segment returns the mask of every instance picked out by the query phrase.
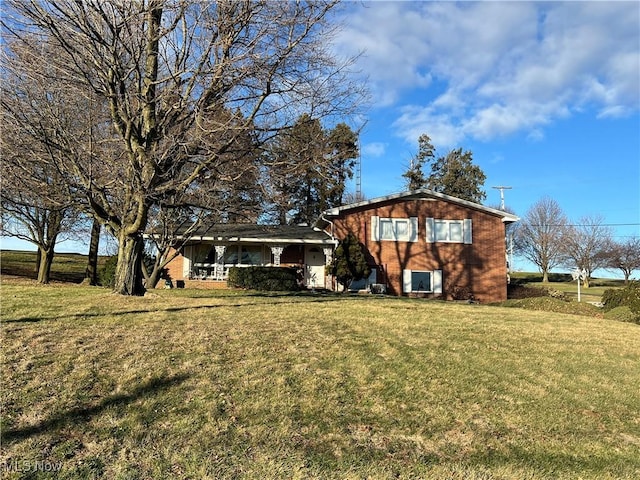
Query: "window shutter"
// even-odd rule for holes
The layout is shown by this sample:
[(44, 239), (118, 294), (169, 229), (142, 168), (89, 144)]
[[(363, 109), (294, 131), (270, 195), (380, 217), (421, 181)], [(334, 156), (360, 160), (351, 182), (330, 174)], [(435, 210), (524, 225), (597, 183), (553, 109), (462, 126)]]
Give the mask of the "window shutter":
[(442, 293), (442, 270), (434, 270), (433, 273), (433, 292), (436, 293)]
[(470, 219), (464, 219), (463, 228), (463, 233), (464, 243), (467, 244), (472, 244), (472, 220)]
[(410, 270), (403, 270), (403, 292), (406, 293), (410, 293), (412, 290), (412, 271)]
[(417, 217), (411, 217), (410, 220), (410, 236), (409, 241), (412, 242), (417, 242), (418, 240), (418, 227), (419, 223)]
[(374, 241), (379, 241), (380, 239), (379, 218), (378, 216), (372, 216), (371, 219), (371, 240)]
[(426, 242), (431, 243), (435, 242), (435, 236), (434, 219), (432, 218), (427, 218), (426, 221)]

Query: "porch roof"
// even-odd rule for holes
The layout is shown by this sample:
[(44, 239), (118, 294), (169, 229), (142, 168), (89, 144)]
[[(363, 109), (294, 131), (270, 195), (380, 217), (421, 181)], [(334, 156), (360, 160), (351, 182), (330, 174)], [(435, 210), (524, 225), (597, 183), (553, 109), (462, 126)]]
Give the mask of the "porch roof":
[[(334, 245), (335, 241), (325, 232), (319, 229), (303, 225), (267, 225), (245, 224), (217, 224), (207, 227), (202, 227), (189, 234), (189, 241), (206, 241), (226, 243), (256, 243), (279, 244), (301, 244)], [(179, 232), (176, 238), (183, 241), (186, 232)]]

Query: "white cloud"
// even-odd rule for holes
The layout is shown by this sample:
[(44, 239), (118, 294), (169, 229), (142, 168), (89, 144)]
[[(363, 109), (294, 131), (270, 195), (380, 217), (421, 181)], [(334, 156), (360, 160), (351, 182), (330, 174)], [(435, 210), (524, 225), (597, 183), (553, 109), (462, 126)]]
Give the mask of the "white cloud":
[(370, 143), (362, 145), (362, 155), (370, 157), (380, 157), (384, 155), (386, 150), (386, 144), (381, 142), (374, 142)]
[(369, 77), (377, 106), (397, 106), (400, 113), (394, 125), (400, 135), (412, 144), (421, 133), (427, 132), (437, 146), (453, 146), (466, 136), (486, 140), (523, 131), (535, 138), (540, 136), (545, 126), (576, 111), (593, 110), (597, 116), (623, 116), (637, 112), (640, 106), (640, 5), (636, 2), (565, 2), (561, 3), (521, 2), (377, 2), (364, 4), (365, 8), (353, 9), (338, 44), (347, 51), (367, 50), (359, 65)]

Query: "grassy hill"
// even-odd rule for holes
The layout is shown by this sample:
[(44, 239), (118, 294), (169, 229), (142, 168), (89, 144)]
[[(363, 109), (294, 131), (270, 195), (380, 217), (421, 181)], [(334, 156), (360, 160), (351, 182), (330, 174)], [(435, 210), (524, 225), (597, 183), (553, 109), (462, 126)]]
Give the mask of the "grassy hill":
[[(59, 282), (80, 283), (83, 281), (87, 264), (87, 255), (72, 253), (57, 253), (52, 264), (51, 276), (51, 280)], [(36, 253), (31, 251), (2, 250), (0, 253), (0, 272), (2, 275), (17, 276), (32, 279), (37, 279), (36, 264)], [(106, 260), (106, 257), (99, 257), (99, 266)]]
[(24, 478), (14, 467), (28, 463), (60, 467), (59, 478), (294, 478), (605, 479), (633, 479), (640, 477), (640, 331), (637, 325), (582, 316), (398, 298), (321, 295), (278, 295), (162, 289), (142, 298), (117, 297), (104, 289), (60, 284), (40, 288), (18, 279), (2, 279), (2, 448), (0, 462), (7, 478)]

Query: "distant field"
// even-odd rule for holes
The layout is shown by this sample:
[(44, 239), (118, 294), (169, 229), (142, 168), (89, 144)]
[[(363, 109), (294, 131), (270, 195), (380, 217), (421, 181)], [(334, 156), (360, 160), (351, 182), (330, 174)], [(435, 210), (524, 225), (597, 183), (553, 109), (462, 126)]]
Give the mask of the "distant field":
[[(542, 283), (542, 278), (541, 274), (535, 273), (524, 273), (520, 272), (512, 274), (512, 281), (516, 283), (524, 284), (535, 287), (550, 288), (566, 293), (572, 300), (577, 300), (578, 296), (578, 287), (577, 282), (573, 280), (570, 274), (559, 274), (553, 273), (549, 275), (550, 283)], [(581, 301), (586, 302), (600, 302), (605, 290), (624, 286), (623, 280), (593, 278), (588, 289), (581, 286)]]
[[(495, 307), (398, 298), (328, 295), (275, 295), (230, 291), (159, 290), (145, 297), (120, 297), (100, 288), (60, 284), (42, 287), (15, 278), (2, 278), (2, 446), (0, 461), (3, 478), (26, 478), (15, 467), (37, 464), (61, 468), (58, 478), (185, 478), (451, 479), (640, 479), (640, 331), (637, 325), (587, 317)], [(29, 473), (29, 478), (51, 478), (50, 474)]]
[[(55, 255), (52, 265), (51, 276), (52, 281), (68, 282), (73, 283), (81, 283), (84, 278), (87, 265), (87, 255), (68, 253), (61, 253)], [(36, 256), (35, 252), (25, 251), (2, 250), (0, 253), (0, 267), (2, 275), (10, 275), (33, 279), (37, 279), (36, 264)], [(99, 257), (99, 265), (105, 261), (105, 257)]]

